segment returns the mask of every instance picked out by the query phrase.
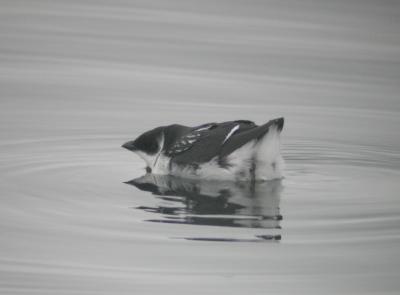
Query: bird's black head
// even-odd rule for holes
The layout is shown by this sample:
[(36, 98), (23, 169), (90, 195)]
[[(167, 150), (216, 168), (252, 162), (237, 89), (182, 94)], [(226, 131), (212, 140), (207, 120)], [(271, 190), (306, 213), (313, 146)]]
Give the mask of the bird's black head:
[(123, 147), (134, 152), (140, 151), (145, 153), (149, 155), (154, 155), (158, 153), (160, 149), (160, 143), (162, 135), (162, 127), (158, 127), (158, 128), (153, 129), (144, 133), (132, 141), (129, 141), (122, 145), (122, 147)]
[(136, 140), (126, 142), (121, 146), (138, 154), (141, 158), (142, 157), (150, 168), (153, 168), (154, 159), (161, 150), (163, 141), (163, 127), (158, 127), (144, 133), (135, 139)]

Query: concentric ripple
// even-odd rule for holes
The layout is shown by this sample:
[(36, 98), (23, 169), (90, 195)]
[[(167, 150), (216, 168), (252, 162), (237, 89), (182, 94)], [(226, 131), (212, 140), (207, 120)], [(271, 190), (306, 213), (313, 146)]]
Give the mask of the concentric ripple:
[[(211, 229), (206, 237), (196, 235), (198, 228), (194, 228), (191, 236), (184, 237), (190, 240), (229, 241), (246, 240), (251, 241), (244, 229), (248, 228), (259, 229), (252, 236), (282, 236), (283, 241), (349, 241), (400, 238), (397, 227), (400, 223), (396, 194), (399, 176), (399, 153), (393, 150), (329, 141), (299, 140), (287, 143), (282, 149), (287, 165), (286, 178), (281, 181), (255, 183), (204, 182), (147, 174), (127, 182), (140, 189), (125, 187), (121, 180), (128, 177), (132, 159), (137, 167), (141, 166), (140, 160), (119, 150), (118, 144), (124, 140), (117, 136), (40, 139), (13, 143), (9, 142), (1, 144), (2, 156), (1, 160), (2, 185), (17, 194), (24, 200), (26, 208), (33, 208), (29, 203), (42, 205), (35, 215), (35, 210), (27, 210), (19, 214), (27, 214), (27, 218), (42, 218), (48, 214), (47, 218), (52, 218), (58, 214), (74, 219), (84, 203), (89, 207), (94, 200), (101, 201), (104, 206), (114, 206), (109, 197), (128, 190), (125, 214), (132, 214), (133, 220), (142, 220), (156, 223), (161, 235), (171, 238), (177, 238), (174, 234), (164, 233), (163, 227), (167, 224), (201, 225), (205, 226), (243, 228), (242, 232), (227, 236)], [(3, 201), (3, 211), (13, 210), (15, 199), (8, 197)], [(3, 225), (10, 224), (11, 220), (6, 220)], [(340, 236), (334, 236), (339, 228)]]

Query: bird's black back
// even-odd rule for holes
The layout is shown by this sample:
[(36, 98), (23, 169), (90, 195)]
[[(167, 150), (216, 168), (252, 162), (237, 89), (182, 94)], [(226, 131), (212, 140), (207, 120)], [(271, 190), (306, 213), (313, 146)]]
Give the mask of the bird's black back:
[[(257, 126), (254, 122), (242, 120), (230, 121), (217, 124), (218, 123), (210, 123), (195, 127), (182, 133), (182, 136), (176, 139), (175, 142), (166, 148), (166, 154), (171, 157), (173, 163), (183, 165), (188, 164), (208, 162), (216, 156), (223, 158), (249, 141), (263, 135), (267, 129)], [(231, 131), (233, 132), (236, 126), (235, 132), (226, 140), (227, 136)]]

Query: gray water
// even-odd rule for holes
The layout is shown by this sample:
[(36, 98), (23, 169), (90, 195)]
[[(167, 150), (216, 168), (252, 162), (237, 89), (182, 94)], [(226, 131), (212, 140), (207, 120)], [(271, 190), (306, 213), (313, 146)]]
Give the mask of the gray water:
[[(294, 1), (93, 1), (0, 1), (0, 294), (398, 294), (400, 290), (400, 135), (400, 7), (398, 1)], [(120, 148), (122, 143), (153, 127), (174, 123), (193, 125), (215, 121), (250, 119), (260, 124), (279, 116), (285, 116), (286, 124), (282, 133), (283, 153), (287, 166), (285, 179), (258, 185), (190, 182), (144, 176), (144, 163), (132, 153)], [(139, 190), (135, 180), (151, 182)]]

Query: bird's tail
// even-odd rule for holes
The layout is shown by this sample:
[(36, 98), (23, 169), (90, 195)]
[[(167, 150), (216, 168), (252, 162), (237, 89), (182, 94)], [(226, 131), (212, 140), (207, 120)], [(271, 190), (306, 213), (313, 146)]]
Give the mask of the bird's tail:
[(265, 132), (258, 142), (255, 154), (255, 159), (257, 164), (255, 168), (255, 178), (259, 180), (264, 180), (279, 179), (283, 177), (284, 161), (281, 155), (281, 145), (280, 134), (283, 128), (284, 122), (284, 118), (282, 117), (270, 121), (261, 127), (265, 127)]

